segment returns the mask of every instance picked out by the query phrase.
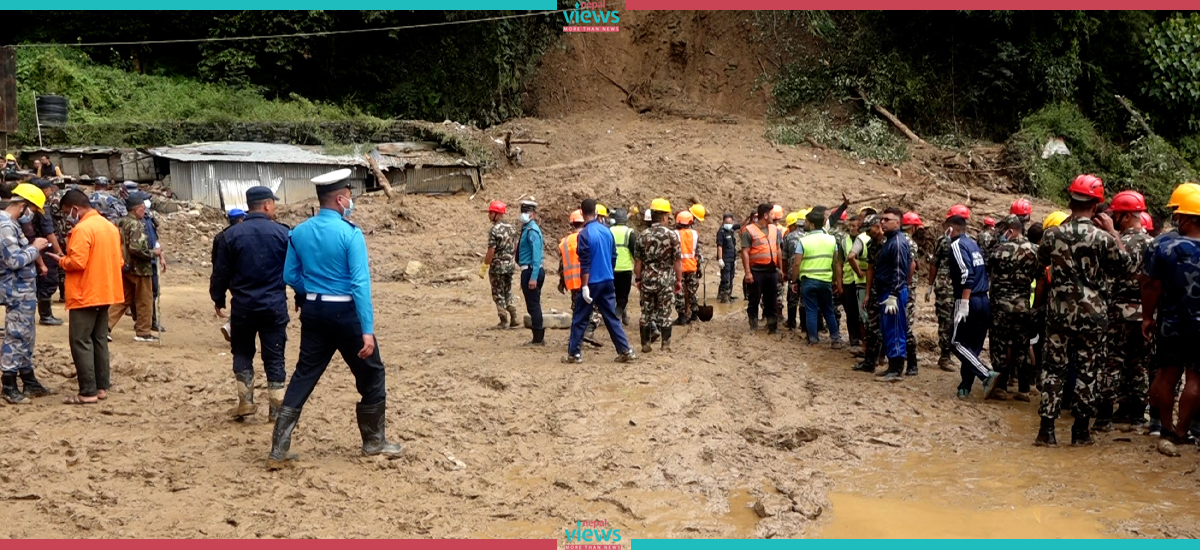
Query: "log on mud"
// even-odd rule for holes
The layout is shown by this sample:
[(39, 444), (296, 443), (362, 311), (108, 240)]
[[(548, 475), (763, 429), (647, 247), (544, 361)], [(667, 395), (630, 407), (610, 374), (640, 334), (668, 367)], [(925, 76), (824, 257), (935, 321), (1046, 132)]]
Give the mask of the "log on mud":
[(861, 88), (856, 88), (855, 91), (864, 102), (870, 104), (875, 111), (888, 120), (906, 136), (912, 141), (918, 143), (926, 143), (923, 139), (918, 136), (894, 115), (880, 104), (870, 102)]

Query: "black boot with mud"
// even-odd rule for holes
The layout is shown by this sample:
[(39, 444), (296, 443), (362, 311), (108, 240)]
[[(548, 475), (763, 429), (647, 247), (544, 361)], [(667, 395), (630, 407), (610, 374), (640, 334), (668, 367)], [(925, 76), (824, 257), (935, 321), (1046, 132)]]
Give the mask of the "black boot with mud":
[(22, 391), (27, 397), (32, 398), (43, 397), (53, 395), (54, 392), (42, 385), (36, 377), (34, 372), (31, 370), (29, 371), (20, 372), (19, 377), (21, 381)]
[(1090, 418), (1086, 416), (1076, 416), (1071, 430), (1072, 436), (1071, 446), (1085, 446), (1094, 444), (1094, 440), (1091, 436), (1091, 432), (1089, 428), (1090, 422)]
[(391, 458), (399, 457), (402, 452), (401, 444), (388, 442), (386, 436), (386, 401), (374, 404), (366, 405), (359, 403), (356, 407), (356, 413), (358, 424), (363, 442), (363, 453), (368, 456), (381, 455)]
[(874, 361), (864, 360), (852, 366), (852, 370), (860, 372), (873, 373), (876, 369), (876, 365)]
[(1114, 429), (1113, 420), (1113, 405), (1110, 403), (1103, 403), (1097, 406), (1098, 411), (1092, 429), (1096, 432), (1109, 432)]
[(257, 406), (254, 401), (254, 395), (253, 391), (254, 383), (254, 371), (251, 369), (235, 373), (235, 385), (238, 396), (238, 404), (232, 412), (235, 421), (242, 422), (248, 417), (252, 417), (257, 411)]
[(4, 399), (10, 404), (28, 404), (32, 402), (25, 394), (20, 391), (17, 384), (17, 372), (5, 372), (2, 376), (2, 394)]
[(1053, 447), (1057, 446), (1055, 431), (1055, 418), (1050, 418), (1042, 417), (1039, 431), (1035, 440), (1034, 445), (1039, 446)]
[(282, 406), (283, 399), (285, 395), (285, 387), (283, 382), (268, 382), (269, 412), (269, 419), (273, 421), (277, 420), (279, 408)]
[(532, 329), (532, 340), (526, 343), (525, 346), (532, 346), (543, 347), (545, 346), (544, 339), (545, 329)]
[(649, 353), (652, 351), (652, 347), (650, 338), (651, 328), (643, 325), (640, 329), (640, 340), (641, 348), (643, 353)]
[(283, 406), (279, 410), (272, 434), (272, 448), (267, 461), (267, 468), (273, 470), (289, 467), (298, 459), (298, 454), (289, 453), (293, 431), (296, 427), (302, 410)]
[(672, 336), (673, 328), (674, 327), (668, 326), (662, 329), (662, 339), (661, 350), (664, 352), (671, 352), (671, 348), (670, 341)]
[(39, 324), (49, 326), (59, 326), (64, 323), (61, 319), (54, 317), (50, 300), (42, 300), (38, 302), (39, 320)]
[(917, 352), (914, 345), (907, 348), (907, 367), (905, 373), (906, 376), (918, 376), (918, 361)]

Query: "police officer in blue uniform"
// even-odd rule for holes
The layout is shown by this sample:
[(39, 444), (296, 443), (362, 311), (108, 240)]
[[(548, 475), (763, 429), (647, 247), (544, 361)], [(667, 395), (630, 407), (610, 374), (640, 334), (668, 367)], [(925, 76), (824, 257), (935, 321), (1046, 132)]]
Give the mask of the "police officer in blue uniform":
[(350, 169), (342, 169), (313, 178), (320, 204), (320, 212), (291, 231), (283, 274), (285, 283), (295, 291), (301, 312), (301, 339), (299, 359), (288, 387), (274, 427), (268, 466), (274, 468), (295, 460), (298, 456), (289, 453), (292, 433), (296, 426), (302, 409), (335, 352), (339, 352), (353, 374), (361, 399), (355, 408), (365, 455), (399, 456), (402, 445), (387, 442), (385, 431), (386, 394), (385, 371), (374, 336), (370, 273), (366, 246), (362, 231), (348, 220), (354, 208), (349, 182)]
[(956, 396), (963, 400), (969, 397), (975, 377), (983, 381), (985, 399), (994, 387), (999, 374), (981, 361), (980, 356), (988, 330), (991, 324), (990, 305), (988, 294), (990, 284), (982, 251), (976, 242), (966, 234), (967, 222), (965, 217), (956, 215), (948, 218), (946, 222), (950, 229), (950, 272), (955, 300), (953, 314), (952, 351), (961, 361), (961, 382)]
[(284, 356), (287, 338), (288, 308), (283, 272), (288, 246), (288, 228), (274, 221), (277, 198), (269, 187), (257, 186), (247, 190), (245, 194), (249, 212), (244, 215), (244, 221), (225, 229), (214, 243), (212, 275), (210, 281), (210, 293), (217, 316), (224, 318), (226, 290), (232, 294), (232, 308), (230, 314), (230, 343), (239, 404), (233, 413), (235, 420), (254, 415), (257, 409), (254, 399), (254, 373), (255, 335), (260, 339), (262, 358), (267, 379), (270, 417), (273, 421), (283, 400), (286, 375)]

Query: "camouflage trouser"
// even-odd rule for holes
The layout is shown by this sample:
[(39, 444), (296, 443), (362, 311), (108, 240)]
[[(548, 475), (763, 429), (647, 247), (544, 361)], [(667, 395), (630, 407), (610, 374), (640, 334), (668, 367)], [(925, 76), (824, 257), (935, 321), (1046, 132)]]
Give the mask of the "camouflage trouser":
[(505, 315), (508, 309), (515, 306), (515, 301), (512, 290), (513, 273), (498, 273), (494, 271), (489, 271), (489, 278), (491, 289), (491, 295), (498, 312), (501, 316)]
[(1061, 410), (1064, 394), (1064, 386), (1073, 369), (1075, 374), (1074, 397), (1071, 402), (1073, 416), (1095, 417), (1096, 413), (1098, 379), (1104, 367), (1106, 334), (1102, 332), (1074, 333), (1070, 334), (1063, 332), (1060, 327), (1047, 326), (1043, 366), (1038, 386), (1042, 394), (1039, 415), (1046, 418), (1057, 418)]
[[(602, 321), (602, 317), (597, 306), (593, 308), (585, 334), (590, 335)], [(579, 302), (579, 296), (581, 291), (577, 290), (572, 290), (571, 295), (572, 313), (574, 313), (574, 305)]]
[(1033, 363), (1029, 353), (1031, 328), (1034, 322), (1034, 317), (1030, 311), (1006, 311), (1000, 306), (993, 309), (994, 314), (992, 327), (989, 336), (990, 341), (989, 348), (991, 353), (993, 369), (1010, 376), (1016, 376), (1023, 386), (1031, 381)]
[(906, 305), (907, 335), (906, 333), (907, 345), (911, 355), (915, 351), (917, 346), (914, 330), (916, 314), (917, 292), (915, 285), (910, 287), (909, 292), (909, 299)]
[[(869, 363), (877, 362), (882, 350), (882, 340), (880, 320), (881, 312), (881, 308), (876, 305), (874, 292), (872, 294), (871, 301), (865, 309), (866, 315), (864, 325), (864, 341), (866, 354), (864, 359)], [(866, 291), (861, 291), (864, 295)]]
[(661, 290), (651, 291), (643, 288), (640, 293), (640, 301), (641, 313), (640, 326), (659, 330), (670, 327), (671, 322), (670, 318), (674, 293), (673, 288), (667, 287)]
[(1141, 322), (1118, 320), (1110, 322), (1107, 338), (1108, 359), (1099, 390), (1100, 399), (1105, 402), (1114, 404), (1121, 402), (1136, 404), (1146, 402), (1149, 386), (1148, 364), (1149, 360), (1149, 347), (1141, 332)]
[(5, 304), (7, 309), (3, 344), (0, 350), (0, 371), (7, 372), (28, 372), (33, 370), (32, 358), (35, 342), (35, 330), (34, 319), (37, 301), (35, 291), (7, 298)]
[[(677, 315), (681, 318), (687, 319), (698, 311), (698, 306), (700, 279), (700, 274), (696, 272), (685, 273), (682, 274), (682, 292), (675, 294), (674, 304)], [(685, 297), (690, 307), (685, 316)]]
[(776, 306), (775, 310), (777, 319), (782, 318), (785, 311), (786, 291), (785, 287), (789, 285), (787, 283), (784, 279), (787, 277), (777, 277), (778, 281), (777, 287)]
[(938, 322), (938, 344), (941, 358), (951, 358), (951, 339), (953, 331), (953, 316), (954, 300), (952, 287), (937, 285), (935, 289), (935, 309)]

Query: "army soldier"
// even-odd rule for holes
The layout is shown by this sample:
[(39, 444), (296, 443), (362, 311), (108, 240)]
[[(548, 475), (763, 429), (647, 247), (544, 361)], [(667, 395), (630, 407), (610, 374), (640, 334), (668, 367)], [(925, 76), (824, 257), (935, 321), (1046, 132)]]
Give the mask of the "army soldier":
[[(932, 252), (929, 277), (930, 290), (926, 292), (925, 300), (928, 302), (930, 291), (935, 295), (935, 310), (938, 321), (938, 337), (940, 354), (938, 365), (939, 369), (949, 372), (954, 372), (951, 362), (951, 340), (953, 325), (953, 313), (954, 305), (953, 282), (950, 276), (950, 246), (949, 227), (943, 224), (945, 235), (938, 239)], [(970, 212), (965, 205), (953, 205), (946, 219), (958, 214), (969, 220)]]
[(976, 241), (985, 257), (989, 255), (993, 247), (997, 244), (996, 227), (996, 220), (988, 215), (983, 222), (984, 226), (977, 236)]
[[(1147, 210), (1144, 197), (1136, 191), (1122, 191), (1115, 196), (1111, 204), (1111, 210), (1115, 216), (1114, 223), (1121, 229), (1120, 240), (1129, 259), (1126, 272), (1113, 280), (1112, 295), (1109, 310), (1109, 327), (1107, 335), (1107, 366), (1101, 386), (1097, 417), (1093, 427), (1095, 431), (1110, 431), (1113, 422), (1144, 424), (1145, 406), (1149, 388), (1148, 367), (1149, 348), (1146, 340), (1140, 335), (1142, 317), (1140, 285), (1137, 278), (1144, 255), (1152, 240), (1142, 225), (1141, 215)], [(1114, 407), (1118, 403), (1121, 409), (1114, 415)]]
[(487, 253), (480, 267), (480, 278), (488, 277), (490, 283), (492, 298), (496, 306), (500, 322), (492, 328), (496, 329), (517, 328), (521, 324), (517, 317), (517, 311), (512, 291), (512, 281), (517, 233), (513, 226), (503, 221), (503, 217), (506, 212), (506, 204), (498, 200), (490, 202), (488, 214), (493, 226), (489, 232)]
[(698, 299), (701, 274), (700, 269), (704, 261), (699, 240), (699, 233), (692, 228), (694, 221), (694, 214), (690, 211), (685, 210), (678, 213), (676, 217), (676, 231), (680, 239), (683, 276), (683, 287), (675, 296), (675, 305), (677, 316), (674, 325), (686, 325), (697, 319), (698, 313), (697, 297)]
[(289, 240), (283, 275), (285, 283), (292, 287), (301, 305), (301, 338), (299, 359), (280, 408), (273, 432), (268, 467), (277, 468), (297, 459), (297, 455), (289, 453), (292, 435), (304, 406), (335, 352), (339, 352), (353, 374), (361, 400), (356, 406), (356, 415), (365, 455), (400, 456), (401, 444), (387, 442), (385, 430), (386, 397), (385, 370), (374, 335), (369, 262), (363, 232), (349, 220), (354, 208), (349, 181), (351, 169), (341, 169), (313, 179), (321, 208), (318, 214), (293, 229)]
[(110, 181), (108, 177), (100, 176), (94, 180), (94, 190), (89, 199), (94, 209), (111, 222), (115, 224), (122, 218), (127, 215), (127, 210), (121, 198), (118, 197), (111, 193), (110, 188)]
[(874, 261), (884, 241), (884, 234), (877, 215), (867, 213), (862, 222), (863, 232), (853, 246), (851, 257), (865, 272), (860, 293), (861, 318), (863, 319), (863, 336), (864, 356), (863, 361), (854, 366), (853, 370), (870, 373), (875, 371), (882, 348), (880, 329), (880, 308), (872, 306), (871, 297), (879, 291), (874, 275)]
[(135, 342), (156, 342), (160, 339), (151, 333), (153, 312), (153, 263), (155, 256), (149, 241), (142, 218), (145, 214), (146, 208), (144, 202), (146, 197), (140, 192), (133, 192), (126, 200), (128, 215), (119, 220), (118, 228), (121, 236), (124, 264), (123, 274), (124, 280), (124, 302), (111, 307), (109, 313), (109, 335), (128, 309), (133, 309), (135, 328)]
[[(46, 197), (36, 186), (23, 182), (15, 187), (0, 213), (0, 253), (4, 260), (0, 278), (0, 287), (7, 312), (2, 350), (0, 354), (0, 371), (3, 398), (11, 404), (25, 404), (30, 402), (29, 398), (50, 395), (50, 391), (40, 384), (33, 371), (32, 357), (35, 343), (34, 311), (36, 307), (35, 264), (41, 253), (49, 248), (49, 241), (43, 238), (26, 239), (19, 225), (19, 220), (30, 221), (35, 210), (41, 210)], [(19, 376), (23, 388), (19, 389), (17, 383)]]
[(786, 301), (787, 311), (785, 327), (790, 330), (795, 330), (797, 326), (797, 316), (799, 311), (800, 326), (807, 332), (807, 317), (802, 307), (802, 300), (800, 286), (798, 277), (794, 276), (796, 271), (793, 261), (797, 244), (805, 236), (804, 225), (807, 212), (803, 211), (788, 213), (784, 220), (787, 232), (784, 236), (780, 247), (783, 265), (785, 269), (786, 280)]
[(1030, 303), (1030, 287), (1038, 272), (1037, 247), (1026, 239), (1023, 231), (1024, 225), (1018, 216), (1010, 215), (998, 227), (1002, 237), (987, 259), (991, 288), (990, 293), (993, 315), (993, 322), (990, 334), (990, 346), (993, 357), (993, 367), (1001, 373), (992, 394), (984, 398), (1003, 398), (1008, 379), (1016, 376), (1019, 392), (1012, 395), (1015, 400), (1028, 402), (1030, 385), (1034, 374), (1029, 342), (1035, 335), (1032, 309)]
[(640, 340), (643, 353), (651, 352), (651, 335), (656, 331), (662, 335), (661, 350), (669, 352), (672, 329), (670, 317), (674, 294), (682, 289), (682, 267), (681, 248), (678, 233), (667, 227), (671, 214), (671, 207), (666, 199), (659, 198), (652, 201), (651, 208), (653, 224), (638, 236), (637, 251), (634, 268), (635, 282), (639, 290), (641, 303)]
[(916, 212), (905, 212), (902, 218), (902, 229), (908, 243), (912, 258), (909, 273), (909, 295), (906, 305), (906, 313), (907, 331), (906, 336), (907, 364), (905, 375), (915, 377), (918, 373), (918, 367), (917, 342), (914, 331), (916, 316), (916, 307), (917, 285), (919, 277), (917, 273), (917, 259), (919, 255), (919, 248), (914, 237), (915, 231), (919, 228), (923, 227), (923, 223), (919, 216)]

